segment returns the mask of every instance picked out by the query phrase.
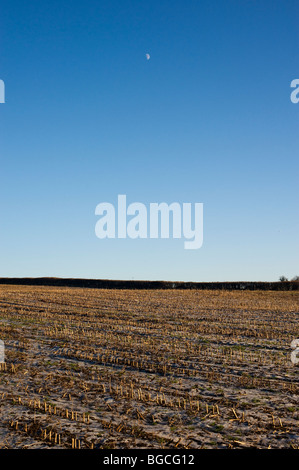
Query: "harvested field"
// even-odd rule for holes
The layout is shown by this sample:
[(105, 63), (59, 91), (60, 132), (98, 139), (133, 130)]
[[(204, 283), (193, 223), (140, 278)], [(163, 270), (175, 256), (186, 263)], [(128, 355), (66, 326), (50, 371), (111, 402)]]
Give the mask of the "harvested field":
[(0, 285), (0, 338), (5, 343), (5, 363), (0, 364), (0, 448), (178, 448), (299, 448), (298, 366), (290, 361), (292, 339), (299, 338), (299, 292), (270, 291), (120, 290), (56, 287)]

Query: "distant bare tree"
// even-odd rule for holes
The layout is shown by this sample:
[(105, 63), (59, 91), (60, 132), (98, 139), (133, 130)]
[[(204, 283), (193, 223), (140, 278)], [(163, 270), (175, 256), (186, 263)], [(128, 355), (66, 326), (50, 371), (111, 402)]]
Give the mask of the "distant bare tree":
[(284, 277), (286, 276), (282, 276), (278, 279), (282, 282), (284, 282), (288, 281), (288, 278)]

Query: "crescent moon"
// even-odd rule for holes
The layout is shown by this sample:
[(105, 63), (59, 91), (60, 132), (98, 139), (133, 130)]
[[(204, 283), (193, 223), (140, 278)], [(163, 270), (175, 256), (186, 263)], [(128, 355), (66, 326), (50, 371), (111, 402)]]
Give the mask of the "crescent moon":
[(150, 58), (150, 54), (147, 53), (146, 55), (146, 59), (149, 60)]

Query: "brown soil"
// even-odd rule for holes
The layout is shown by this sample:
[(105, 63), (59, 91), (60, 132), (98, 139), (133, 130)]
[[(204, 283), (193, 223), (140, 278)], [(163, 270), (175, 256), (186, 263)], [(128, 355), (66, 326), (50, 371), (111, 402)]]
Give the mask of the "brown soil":
[(261, 448), (299, 448), (298, 366), (290, 362), (291, 340), (299, 338), (298, 307), (299, 292), (262, 291), (126, 290), (0, 285), (0, 338), (5, 344), (5, 363), (0, 364), (0, 448), (7, 448), (212, 448), (256, 447)]

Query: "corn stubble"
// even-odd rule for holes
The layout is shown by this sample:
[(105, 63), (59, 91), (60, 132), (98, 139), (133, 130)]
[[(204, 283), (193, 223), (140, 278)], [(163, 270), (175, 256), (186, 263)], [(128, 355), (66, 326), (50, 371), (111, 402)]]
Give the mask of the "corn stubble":
[(298, 318), (298, 293), (261, 291), (248, 292), (226, 291), (164, 290), (146, 291), (16, 286), (1, 286), (0, 291), (0, 337), (5, 343), (5, 363), (0, 364), (0, 448), (46, 448), (50, 447), (83, 449), (110, 448), (234, 448), (241, 447), (276, 448), (298, 448), (298, 368), (290, 362), (290, 342), (299, 337)]

